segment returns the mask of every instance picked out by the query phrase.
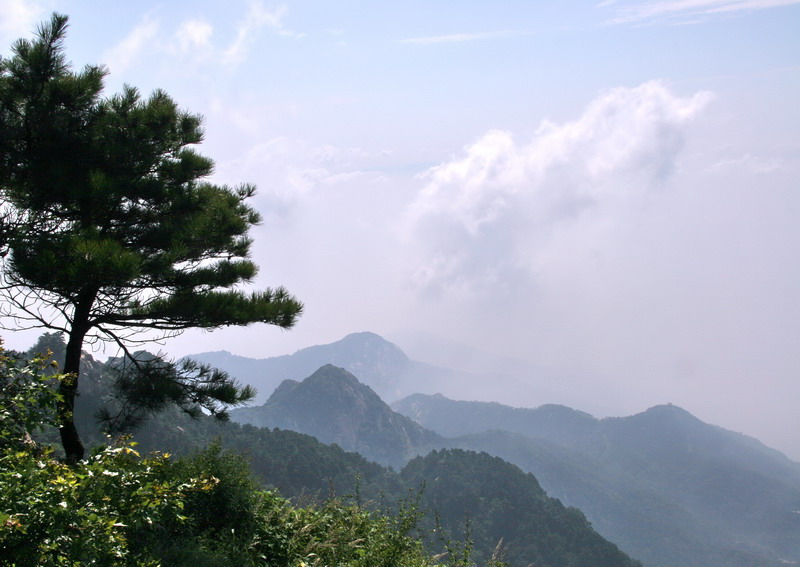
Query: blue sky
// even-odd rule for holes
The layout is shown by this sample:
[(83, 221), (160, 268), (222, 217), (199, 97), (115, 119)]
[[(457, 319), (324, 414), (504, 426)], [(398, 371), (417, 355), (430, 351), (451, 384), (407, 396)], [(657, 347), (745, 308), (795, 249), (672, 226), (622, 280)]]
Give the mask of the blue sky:
[[(266, 219), (254, 233), (261, 285), (285, 285), (307, 304), (307, 313), (291, 333), (263, 327), (186, 334), (163, 347), (175, 355), (221, 349), (261, 358), (339, 339), (349, 332), (369, 330), (392, 337), (414, 331), (527, 361), (575, 378), (550, 385), (548, 397), (532, 385), (529, 398), (509, 400), (487, 388), (486, 398), (528, 406), (560, 401), (599, 415), (624, 415), (671, 401), (714, 423), (750, 434), (800, 459), (800, 347), (800, 104), (800, 0), (688, 0), (575, 2), (225, 2), (93, 2), (0, 0), (0, 44), (3, 50), (55, 10), (71, 16), (67, 50), (73, 64), (102, 63), (109, 67), (108, 94), (129, 83), (146, 92), (162, 87), (184, 107), (205, 117), (206, 141), (200, 149), (216, 161), (215, 180), (224, 183), (254, 182), (260, 189), (254, 202)], [(10, 336), (9, 346), (30, 344), (28, 336)]]

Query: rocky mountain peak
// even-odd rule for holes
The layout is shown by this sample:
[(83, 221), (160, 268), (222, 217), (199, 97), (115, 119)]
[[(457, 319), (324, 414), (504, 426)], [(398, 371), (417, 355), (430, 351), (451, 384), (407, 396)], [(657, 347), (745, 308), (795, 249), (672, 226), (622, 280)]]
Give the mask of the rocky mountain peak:
[(368, 386), (362, 383), (351, 372), (328, 363), (300, 382), (286, 380), (282, 383), (263, 406), (233, 410), (230, 415), (234, 421), (265, 427), (288, 429), (311, 435), (325, 443), (335, 443), (349, 451), (356, 451), (368, 458), (383, 464), (399, 466), (412, 456), (440, 441), (440, 437), (404, 416), (396, 413)]

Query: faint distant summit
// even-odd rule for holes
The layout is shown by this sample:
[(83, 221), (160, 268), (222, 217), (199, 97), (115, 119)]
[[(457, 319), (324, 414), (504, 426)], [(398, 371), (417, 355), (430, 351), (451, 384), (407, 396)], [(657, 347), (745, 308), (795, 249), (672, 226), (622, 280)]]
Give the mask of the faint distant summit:
[(302, 380), (324, 365), (334, 365), (356, 375), (384, 399), (394, 400), (418, 390), (418, 386), (431, 381), (434, 375), (448, 375), (449, 372), (411, 361), (399, 347), (372, 332), (355, 332), (333, 343), (303, 348), (292, 354), (262, 359), (255, 359), (234, 355), (226, 351), (208, 352), (189, 356), (189, 357), (225, 370), (240, 381), (255, 386), (259, 393), (255, 403), (263, 403), (283, 380)]

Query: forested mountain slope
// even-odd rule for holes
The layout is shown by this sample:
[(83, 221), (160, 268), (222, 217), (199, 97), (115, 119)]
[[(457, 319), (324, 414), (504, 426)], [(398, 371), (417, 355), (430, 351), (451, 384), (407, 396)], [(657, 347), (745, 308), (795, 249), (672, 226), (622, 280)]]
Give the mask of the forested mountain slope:
[(547, 495), (534, 476), (497, 457), (461, 450), (440, 450), (412, 459), (400, 473), (407, 485), (425, 485), (424, 501), (440, 514), (442, 527), (451, 533), (457, 533), (469, 520), (469, 530), (480, 553), (475, 559), (486, 560), (485, 551), (499, 544), (504, 550), (503, 558), (513, 565), (538, 566), (584, 565), (595, 567), (632, 567), (638, 564), (594, 531), (580, 510), (566, 507), (559, 501)]
[[(208, 417), (194, 419), (172, 409), (153, 416), (134, 436), (142, 452), (154, 450), (185, 455), (217, 442), (222, 448), (242, 452), (250, 462), (253, 472), (263, 486), (275, 488), (283, 495), (305, 501), (309, 499), (323, 500), (332, 495), (347, 496), (382, 507), (394, 507), (400, 500), (419, 495), (417, 506), (425, 514), (419, 525), (421, 537), (432, 532), (437, 514), (446, 532), (436, 532), (443, 537), (426, 538), (432, 553), (446, 552), (445, 541), (452, 550), (461, 549), (457, 541), (464, 539), (464, 528), (467, 524), (474, 540), (473, 557), (482, 560), (491, 558), (501, 538), (509, 567), (526, 567), (532, 563), (545, 567), (572, 565), (576, 567), (595, 567), (605, 565), (634, 566), (638, 564), (595, 532), (578, 510), (565, 508), (558, 502), (546, 496), (534, 478), (502, 460), (470, 451), (441, 451), (430, 456), (430, 460), (417, 460), (407, 473), (400, 474), (333, 445), (325, 445), (312, 437), (297, 432), (218, 422)], [(78, 408), (80, 425), (86, 433), (96, 423), (90, 412), (103, 405), (108, 393), (108, 380), (103, 378), (103, 364), (92, 362), (98, 372), (85, 377), (90, 382)], [(352, 386), (355, 379), (337, 368), (322, 368), (321, 379), (329, 372), (335, 377), (329, 384)], [(106, 439), (96, 430), (92, 435), (86, 435), (87, 441), (102, 443)], [(455, 507), (445, 498), (450, 489), (452, 485), (452, 495), (459, 503)], [(450, 459), (458, 465), (441, 468), (441, 461)], [(519, 529), (519, 526), (538, 526), (537, 530)], [(284, 395), (298, 386), (289, 384)]]
[[(449, 439), (438, 445), (490, 452), (533, 473), (549, 493), (583, 510), (598, 531), (653, 567), (674, 565), (706, 567), (777, 566), (800, 561), (798, 466), (784, 456), (749, 437), (706, 424), (675, 406), (659, 406), (635, 416), (599, 420), (586, 413), (559, 405), (544, 405), (534, 409), (514, 408), (497, 403), (454, 401), (441, 395), (415, 394), (393, 404), (394, 409)], [(344, 344), (359, 345), (347, 358), (365, 369), (382, 368), (389, 383), (402, 375), (388, 372), (388, 360), (405, 361), (398, 348), (369, 333), (352, 335), (340, 342), (309, 350), (340, 357)], [(334, 431), (309, 430), (309, 422), (297, 425), (297, 430), (331, 439)], [(373, 360), (365, 344), (371, 343), (391, 349)], [(359, 414), (363, 409), (339, 407), (336, 412)], [(304, 404), (299, 393), (293, 403), (299, 408)], [(358, 439), (351, 438), (349, 447), (357, 448)], [(388, 463), (391, 456), (377, 457)], [(409, 383), (425, 382), (411, 377)]]
[(491, 452), (534, 474), (549, 493), (584, 511), (598, 531), (651, 566), (778, 566), (800, 561), (800, 465), (749, 437), (706, 424), (675, 405), (658, 406), (631, 417), (599, 419), (566, 408), (549, 405), (534, 409), (513, 408), (496, 404), (452, 401), (440, 396), (413, 396), (393, 405), (395, 409), (442, 433), (466, 433), (453, 441), (454, 446)]
[(322, 367), (301, 382), (286, 380), (273, 393), (267, 402), (261, 406), (236, 409), (231, 412), (232, 420), (261, 427), (287, 429), (308, 434), (327, 444), (335, 443), (347, 451), (355, 451), (367, 458), (382, 464), (401, 468), (411, 457), (442, 443), (442, 437), (406, 417), (391, 410), (371, 388), (359, 382), (357, 378), (345, 370), (329, 364)]
[[(287, 382), (273, 394), (272, 404), (240, 410), (243, 416), (271, 408), (276, 424), (360, 451), (400, 469), (405, 460), (433, 448), (456, 448), (490, 452), (534, 474), (546, 491), (568, 505), (581, 508), (598, 532), (650, 566), (769, 567), (800, 562), (800, 483), (797, 464), (750, 438), (706, 424), (676, 406), (658, 406), (633, 417), (601, 419), (563, 406), (547, 405), (534, 409), (513, 408), (494, 403), (452, 401), (440, 395), (413, 395), (393, 406), (419, 422), (419, 428), (393, 413), (372, 390), (343, 370), (327, 367), (304, 382)], [(384, 470), (356, 455), (292, 432), (237, 426), (224, 427), (208, 422), (169, 423), (169, 413), (158, 418), (166, 426), (149, 424), (139, 434), (144, 446), (177, 452), (202, 445), (222, 432), (222, 444), (251, 452), (255, 470), (267, 484), (281, 488), (288, 495), (355, 491), (355, 476), (360, 477), (362, 495), (391, 494), (383, 482), (399, 488), (403, 484)], [(89, 385), (79, 402), (90, 408), (98, 387)], [(98, 372), (97, 364), (87, 357), (86, 367)], [(307, 447), (301, 450), (288, 449), (299, 444)]]

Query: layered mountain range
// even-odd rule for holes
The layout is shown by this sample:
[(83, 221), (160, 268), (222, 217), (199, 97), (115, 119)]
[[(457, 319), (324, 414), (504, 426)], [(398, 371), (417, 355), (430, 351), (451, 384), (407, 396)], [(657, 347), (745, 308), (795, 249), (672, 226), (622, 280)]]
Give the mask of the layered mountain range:
[(427, 448), (444, 445), (442, 437), (409, 418), (394, 411), (369, 387), (359, 382), (353, 374), (328, 363), (301, 382), (286, 380), (276, 389), (264, 405), (233, 410), (232, 419), (240, 423), (261, 427), (287, 429), (312, 435), (325, 444), (336, 444), (345, 450), (357, 452), (371, 460), (400, 469), (409, 459)]
[[(452, 396), (469, 396), (479, 391), (487, 378), (484, 372), (473, 373), (445, 368), (412, 360), (397, 346), (374, 333), (362, 332), (351, 334), (334, 343), (307, 347), (289, 355), (258, 359), (243, 357), (224, 351), (207, 352), (191, 355), (192, 359), (226, 370), (244, 383), (254, 386), (258, 392), (255, 404), (263, 403), (284, 380), (303, 380), (324, 365), (330, 364), (343, 368), (358, 377), (361, 382), (369, 386), (385, 401), (392, 402), (415, 393), (435, 394), (440, 393)], [(523, 387), (522, 382), (506, 374), (491, 375), (492, 383), (500, 390), (509, 391)]]
[[(547, 493), (583, 511), (597, 531), (649, 566), (726, 567), (800, 565), (800, 465), (751, 438), (704, 423), (677, 406), (662, 405), (630, 417), (597, 419), (588, 414), (564, 406), (546, 405), (531, 409), (515, 408), (495, 403), (457, 401), (430, 391), (439, 384), (451, 387), (452, 378), (466, 378), (463, 374), (410, 361), (399, 348), (371, 333), (361, 333), (330, 345), (309, 348), (287, 357), (254, 361), (212, 352), (194, 357), (228, 370), (245, 382), (260, 386), (287, 378), (263, 405), (234, 411), (233, 419), (253, 424), (299, 431), (397, 468), (415, 455), (422, 455), (434, 449), (455, 448), (482, 451), (503, 459), (534, 475)], [(397, 400), (396, 394), (424, 383), (426, 391)], [(391, 408), (379, 396), (380, 391), (395, 402)], [(236, 374), (247, 362), (250, 374)], [(302, 373), (319, 362), (301, 383)], [(235, 361), (238, 366), (225, 364), (226, 359)]]
[(415, 395), (395, 404), (394, 408), (442, 434), (453, 435), (448, 446), (488, 451), (534, 474), (549, 494), (583, 510), (598, 531), (649, 565), (709, 565), (728, 566), (796, 564), (800, 559), (800, 465), (751, 438), (705, 423), (675, 405), (661, 405), (630, 417), (598, 419), (562, 406), (544, 406), (534, 409), (521, 409), (487, 403), (454, 401), (443, 397)]
[[(328, 364), (301, 382), (287, 381), (273, 393), (268, 404), (274, 417), (300, 428), (313, 428), (319, 438), (327, 432), (344, 445), (350, 443), (365, 452), (377, 451), (377, 457), (405, 463), (399, 471), (371, 462), (355, 452), (346, 452), (336, 443), (327, 445), (309, 435), (288, 430), (219, 421), (203, 414), (193, 418), (173, 406), (153, 413), (133, 433), (139, 452), (169, 452), (179, 459), (185, 455), (221, 463), (240, 454), (249, 462), (249, 471), (264, 488), (276, 490), (302, 507), (335, 497), (334, 502), (355, 504), (370, 514), (377, 512), (400, 531), (419, 538), (433, 556), (449, 557), (447, 564), (493, 564), (490, 559), (499, 558), (508, 566), (641, 567), (639, 563), (595, 531), (581, 511), (548, 496), (534, 477), (516, 466), (484, 452), (455, 449), (435, 450), (405, 461), (420, 444), (441, 444), (446, 440), (390, 409), (371, 389), (344, 370)], [(109, 442), (94, 417), (113, 397), (115, 359), (102, 364), (87, 354), (84, 358), (83, 393), (76, 407), (76, 420), (89, 447)], [(36, 434), (41, 442), (51, 442), (59, 435), (54, 427)]]

